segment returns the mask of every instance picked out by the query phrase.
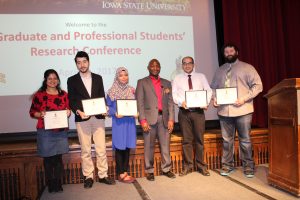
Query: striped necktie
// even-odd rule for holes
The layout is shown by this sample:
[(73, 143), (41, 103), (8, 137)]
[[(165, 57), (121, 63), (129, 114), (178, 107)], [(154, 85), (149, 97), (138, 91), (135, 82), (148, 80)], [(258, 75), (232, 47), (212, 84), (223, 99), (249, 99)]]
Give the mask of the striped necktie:
[(224, 84), (225, 88), (231, 87), (230, 86), (231, 72), (231, 65), (230, 65), (226, 73), (225, 82)]

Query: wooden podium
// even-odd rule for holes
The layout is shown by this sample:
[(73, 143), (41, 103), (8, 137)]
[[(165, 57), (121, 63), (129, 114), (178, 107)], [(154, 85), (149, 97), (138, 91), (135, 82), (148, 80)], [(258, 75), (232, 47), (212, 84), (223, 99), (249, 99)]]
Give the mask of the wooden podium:
[(300, 78), (295, 78), (293, 79), (286, 79), (282, 81), (269, 90), (265, 96), (268, 100), (268, 111), (269, 133), (269, 171), (268, 180), (269, 184), (287, 191), (297, 196), (300, 196), (300, 184), (299, 180), (300, 176), (300, 158), (299, 160), (300, 152)]

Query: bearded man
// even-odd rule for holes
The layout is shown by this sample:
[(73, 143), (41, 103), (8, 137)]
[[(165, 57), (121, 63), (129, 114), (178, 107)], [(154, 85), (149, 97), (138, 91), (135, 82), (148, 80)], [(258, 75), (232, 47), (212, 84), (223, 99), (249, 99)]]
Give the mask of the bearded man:
[(232, 87), (237, 89), (237, 100), (231, 104), (225, 104), (217, 105), (217, 96), (213, 98), (214, 100), (214, 105), (216, 108), (217, 106), (223, 140), (222, 168), (220, 174), (224, 176), (227, 176), (234, 171), (234, 143), (236, 130), (238, 134), (239, 144), (239, 154), (243, 164), (244, 175), (248, 178), (254, 177), (255, 167), (252, 152), (252, 145), (250, 135), (251, 129), (252, 115), (254, 111), (253, 100), (263, 89), (261, 79), (256, 70), (253, 66), (238, 59), (238, 48), (233, 44), (227, 44), (221, 49), (226, 62), (216, 70), (215, 74), (210, 86), (214, 91), (215, 95), (215, 89), (226, 88), (230, 88)]

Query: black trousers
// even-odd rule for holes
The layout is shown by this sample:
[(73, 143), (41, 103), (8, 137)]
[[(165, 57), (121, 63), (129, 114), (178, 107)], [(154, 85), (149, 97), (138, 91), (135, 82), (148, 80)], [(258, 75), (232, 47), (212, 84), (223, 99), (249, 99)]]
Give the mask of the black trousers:
[[(184, 168), (187, 169), (193, 169), (193, 156), (194, 154), (195, 153), (195, 159), (196, 165), (198, 169), (202, 169), (207, 168), (207, 166), (204, 162), (203, 152), (204, 148), (204, 140), (205, 122), (205, 118), (204, 111), (201, 109), (189, 110), (183, 109), (179, 109), (178, 119), (181, 131), (183, 135), (183, 146)], [(195, 152), (194, 151), (194, 153), (193, 154), (193, 148)]]
[(51, 182), (56, 182), (57, 184), (61, 184), (61, 181), (63, 170), (62, 154), (57, 154), (59, 155), (56, 155), (48, 157), (44, 157), (44, 161), (45, 177), (48, 184)]
[(116, 166), (117, 174), (119, 175), (125, 173), (123, 172), (128, 172), (129, 163), (130, 149), (128, 148), (124, 149), (126, 150), (122, 150), (116, 149), (115, 152), (115, 156)]

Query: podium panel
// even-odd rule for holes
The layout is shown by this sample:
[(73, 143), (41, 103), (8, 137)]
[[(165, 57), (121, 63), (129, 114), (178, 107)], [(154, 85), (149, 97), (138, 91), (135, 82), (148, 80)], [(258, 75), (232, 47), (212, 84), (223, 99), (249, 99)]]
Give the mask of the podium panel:
[(300, 109), (300, 79), (285, 79), (268, 91), (265, 97), (268, 98), (268, 110), (269, 132), (269, 146), (270, 152), (269, 173), (268, 180), (269, 184), (287, 191), (297, 196), (300, 196), (300, 185), (299, 179), (300, 175), (299, 168), (300, 143), (299, 139), (300, 129), (299, 123)]
[(300, 123), (300, 90), (297, 90), (297, 112), (298, 110), (297, 114), (298, 118), (298, 123), (297, 123), (299, 127)]

